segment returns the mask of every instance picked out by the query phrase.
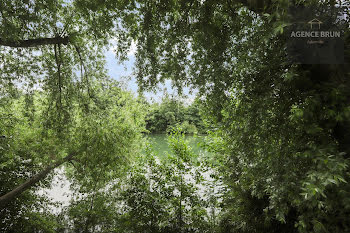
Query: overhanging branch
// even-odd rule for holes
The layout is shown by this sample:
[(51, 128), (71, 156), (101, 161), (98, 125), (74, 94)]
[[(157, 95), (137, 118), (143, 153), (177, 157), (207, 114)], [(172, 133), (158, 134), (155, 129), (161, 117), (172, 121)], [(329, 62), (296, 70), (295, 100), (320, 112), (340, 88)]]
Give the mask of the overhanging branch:
[(4, 207), (7, 204), (14, 199), (20, 194), (28, 189), (44, 178), (52, 171), (57, 167), (66, 162), (69, 161), (73, 160), (73, 158), (76, 154), (77, 153), (72, 153), (70, 154), (64, 158), (48, 166), (43, 170), (37, 174), (27, 180), (23, 183), (19, 185), (9, 192), (0, 197), (0, 208)]
[(17, 48), (24, 47), (35, 47), (43, 45), (63, 44), (67, 45), (69, 42), (70, 37), (68, 36), (64, 37), (58, 36), (51, 38), (44, 38), (30, 39), (24, 40), (12, 41), (4, 40), (0, 38), (0, 44), (1, 46), (5, 46)]

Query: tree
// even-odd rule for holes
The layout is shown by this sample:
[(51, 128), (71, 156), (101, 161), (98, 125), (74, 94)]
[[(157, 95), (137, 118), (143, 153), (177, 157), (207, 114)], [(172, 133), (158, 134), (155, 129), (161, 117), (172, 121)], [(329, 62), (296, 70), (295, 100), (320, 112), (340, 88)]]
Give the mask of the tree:
[[(14, 220), (19, 213), (18, 209), (30, 205), (41, 204), (35, 191), (42, 187), (49, 187), (51, 178), (53, 177), (55, 168), (64, 164), (73, 183), (79, 183), (79, 187), (89, 193), (93, 191), (94, 180), (98, 180), (100, 186), (117, 176), (126, 164), (133, 154), (137, 154), (141, 147), (141, 132), (144, 126), (142, 107), (130, 93), (122, 91), (114, 81), (107, 80), (103, 83), (97, 84), (93, 88), (95, 95), (94, 101), (90, 101), (81, 109), (78, 102), (71, 103), (74, 108), (70, 109), (71, 113), (68, 130), (64, 127), (57, 129), (49, 127), (45, 124), (46, 112), (49, 97), (43, 92), (38, 91), (33, 94), (32, 112), (28, 113), (25, 109), (25, 99), (23, 95), (16, 99), (11, 99), (12, 103), (1, 107), (2, 116), (6, 119), (2, 134), (7, 135), (2, 144), (1, 171), (2, 175), (1, 182), (5, 184), (1, 186), (2, 199), (1, 220), (5, 227), (9, 227), (7, 220)], [(12, 216), (8, 213), (15, 208)], [(25, 116), (32, 113), (32, 117)], [(21, 190), (13, 195), (14, 191)], [(20, 195), (23, 191), (25, 196)]]
[[(39, 119), (30, 119), (36, 117), (36, 110), (33, 102), (38, 89), (45, 93), (41, 96), (45, 99), (44, 109), (40, 109), (45, 127), (47, 137), (55, 137), (51, 133), (56, 135), (55, 143), (60, 146), (65, 143), (62, 139), (70, 136), (72, 124), (77, 123), (74, 114), (78, 111), (88, 112), (92, 101), (99, 101), (94, 85), (100, 85), (106, 78), (103, 56), (103, 47), (109, 44), (109, 39), (115, 35), (120, 36), (117, 40), (119, 54), (121, 58), (125, 58), (127, 47), (132, 41), (121, 39), (123, 27), (116, 22), (121, 18), (127, 20), (131, 18), (123, 13), (136, 6), (132, 2), (126, 4), (114, 1), (99, 3), (84, 1), (76, 1), (68, 3), (61, 1), (25, 1), (0, 1), (0, 27), (1, 77), (0, 81), (1, 93), (1, 98), (12, 97), (22, 92), (25, 99), (25, 106), (28, 110), (25, 117), (29, 116), (29, 123)], [(65, 149), (61, 155), (56, 154), (51, 163), (45, 163), (47, 167), (12, 190), (1, 193), (1, 205), (4, 205), (30, 187), (41, 180), (56, 167), (67, 161), (72, 161), (76, 154), (86, 153), (90, 142), (78, 148)], [(86, 118), (86, 122), (92, 122), (92, 118)], [(76, 110), (78, 105), (81, 110)]]
[[(37, 162), (31, 159), (35, 150), (28, 150), (32, 147), (29, 141), (38, 136), (37, 132), (33, 131), (25, 125), (23, 119), (20, 118), (20, 114), (10, 114), (18, 111), (18, 105), (10, 104), (7, 102), (5, 109), (1, 107), (0, 114), (1, 118), (0, 125), (2, 137), (0, 141), (0, 192), (4, 193), (12, 189), (15, 184), (19, 184), (24, 180), (28, 179), (35, 175), (41, 168)], [(0, 231), (4, 232), (29, 231), (33, 232), (37, 229), (45, 230), (47, 232), (54, 232), (50, 230), (57, 224), (54, 217), (50, 210), (56, 206), (46, 198), (36, 193), (37, 188), (32, 188), (30, 192), (26, 192), (21, 195), (4, 208), (0, 208)], [(40, 181), (42, 186), (48, 186), (48, 179)], [(12, 108), (16, 108), (15, 110), (9, 111)], [(5, 102), (4, 98), (0, 100)]]
[(194, 102), (187, 106), (180, 100), (166, 95), (162, 97), (162, 101), (160, 104), (154, 103), (150, 105), (149, 112), (146, 116), (146, 129), (153, 133), (165, 133), (180, 125), (181, 129), (188, 134), (193, 134), (198, 132), (202, 133), (206, 133), (206, 128), (200, 114), (200, 110), (201, 106), (198, 100)]
[[(104, 46), (108, 45), (109, 40), (113, 35), (117, 40), (117, 53), (121, 60), (126, 58), (127, 49), (133, 39), (142, 40), (138, 32), (139, 28), (148, 27), (149, 13), (145, 18), (134, 13), (138, 11), (144, 13), (148, 3), (141, 2), (107, 1), (103, 2), (85, 1), (75, 1), (68, 3), (59, 1), (33, 2), (28, 2), (24, 4), (20, 1), (1, 1), (0, 26), (2, 63), (2, 77), (0, 85), (5, 94), (15, 95), (16, 89), (24, 89), (28, 106), (29, 108), (33, 99), (33, 91), (37, 88), (47, 91), (48, 97), (46, 125), (59, 133), (62, 137), (70, 128), (66, 123), (71, 121), (73, 105), (75, 99), (82, 108), (88, 106), (89, 99), (93, 99), (94, 95), (91, 85), (95, 80), (103, 79), (105, 73), (102, 53)], [(32, 181), (37, 181), (44, 177), (52, 168), (71, 158), (75, 152), (66, 158), (49, 167), (31, 181), (23, 184), (22, 188), (14, 190), (3, 198), (5, 202), (9, 197), (13, 197), (31, 185)], [(24, 85), (18, 85), (21, 81)], [(141, 23), (145, 19), (145, 24)]]
[[(80, 142), (100, 142), (91, 148), (83, 143), (74, 146), (63, 140), (68, 149), (63, 151), (60, 159), (82, 148), (83, 152), (77, 166), (87, 161), (86, 151), (97, 153), (101, 149), (103, 155), (116, 152), (116, 148), (108, 148), (106, 144), (115, 138), (102, 129), (99, 133), (96, 122), (106, 124), (108, 129), (114, 129), (115, 124), (104, 121), (100, 115), (82, 114), (81, 119), (88, 122), (74, 132), (75, 112), (89, 112), (91, 100), (96, 99), (92, 86), (104, 77), (102, 49), (113, 35), (117, 38), (117, 54), (123, 61), (128, 47), (133, 39), (137, 42), (136, 65), (137, 78), (142, 89), (152, 88), (169, 77), (177, 88), (191, 85), (198, 89), (205, 101), (208, 119), (217, 125), (219, 142), (216, 149), (220, 154), (222, 179), (228, 187), (224, 199), (225, 215), (221, 222), (223, 231), (258, 232), (286, 232), (290, 231), (309, 232), (348, 232), (350, 227), (345, 220), (349, 218), (349, 135), (349, 67), (345, 65), (301, 65), (287, 63), (285, 39), (282, 35), (288, 24), (288, 9), (292, 6), (333, 7), (337, 4), (346, 4), (345, 15), (349, 15), (347, 1), (295, 1), (277, 0), (165, 1), (86, 1), (58, 2), (54, 1), (40, 2), (1, 1), (0, 34), (2, 79), (0, 81), (2, 98), (18, 95), (19, 90), (26, 90), (27, 118), (36, 119), (32, 90), (39, 87), (47, 94), (44, 122), (47, 141), (55, 141), (54, 145), (61, 145), (58, 141), (70, 134)], [(347, 26), (345, 30), (345, 54), (348, 55), (349, 31)], [(91, 187), (89, 179), (83, 179), (85, 173), (74, 177), (86, 182), (85, 187)], [(87, 175), (93, 177), (93, 169), (84, 168)], [(49, 142), (42, 147), (55, 151)], [(40, 130), (30, 132), (39, 136)], [(23, 86), (17, 84), (24, 79)]]
[[(219, 126), (223, 142), (222, 155), (224, 180), (230, 188), (225, 197), (227, 214), (222, 223), (224, 228), (245, 232), (285, 232), (289, 231), (310, 232), (322, 232), (326, 231), (345, 232), (350, 230), (344, 220), (349, 217), (349, 198), (344, 194), (349, 192), (349, 136), (347, 132), (350, 126), (348, 118), (349, 82), (349, 67), (344, 64), (333, 65), (327, 64), (301, 65), (288, 63), (285, 42), (285, 37), (281, 35), (288, 25), (288, 8), (294, 6), (310, 6), (316, 8), (323, 6), (334, 7), (337, 1), (281, 1), (179, 1), (166, 4), (159, 1), (141, 4), (139, 8), (142, 16), (137, 61), (138, 82), (145, 88), (152, 88), (153, 84), (170, 77), (177, 87), (192, 85), (200, 90), (201, 95), (206, 98), (207, 112), (211, 121)], [(348, 54), (349, 31), (347, 26), (344, 33), (345, 54)], [(339, 0), (338, 4), (348, 4)], [(258, 215), (251, 215), (252, 210)]]

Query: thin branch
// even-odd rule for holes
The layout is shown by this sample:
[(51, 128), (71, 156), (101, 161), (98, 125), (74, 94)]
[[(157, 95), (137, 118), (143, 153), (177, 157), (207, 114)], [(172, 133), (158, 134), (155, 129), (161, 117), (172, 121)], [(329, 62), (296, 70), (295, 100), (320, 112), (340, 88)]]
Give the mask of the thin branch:
[[(55, 44), (54, 46), (55, 58), (56, 63), (57, 67), (58, 79), (59, 97), (58, 102), (59, 108), (61, 111), (62, 105), (62, 88), (61, 71), (61, 57), (58, 57), (61, 55), (60, 46)], [(57, 52), (57, 46), (58, 46), (58, 55)], [(60, 112), (59, 113), (60, 115)]]
[[(81, 66), (82, 68), (83, 66), (84, 72), (85, 73), (82, 73), (82, 69), (81, 68), (81, 73), (82, 77), (85, 77), (86, 84), (87, 86), (87, 90), (90, 98), (92, 96), (90, 92), (89, 82), (87, 74), (87, 69), (86, 67), (80, 51), (80, 49), (77, 45), (73, 44), (78, 55), (80, 60)], [(83, 78), (82, 79), (83, 81)]]

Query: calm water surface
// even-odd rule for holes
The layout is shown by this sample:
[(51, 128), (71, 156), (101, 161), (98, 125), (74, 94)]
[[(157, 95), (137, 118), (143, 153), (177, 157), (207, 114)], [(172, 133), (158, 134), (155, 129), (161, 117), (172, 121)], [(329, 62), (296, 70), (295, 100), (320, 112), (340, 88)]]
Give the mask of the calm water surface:
[[(147, 136), (153, 148), (160, 158), (161, 157), (166, 156), (167, 153), (171, 153), (171, 151), (168, 145), (167, 136), (166, 134), (151, 134)], [(204, 140), (204, 136), (198, 136), (186, 135), (185, 138), (188, 144), (191, 148), (194, 153), (200, 155), (198, 154), (202, 154), (207, 155), (207, 153), (204, 149), (200, 147), (200, 145)]]

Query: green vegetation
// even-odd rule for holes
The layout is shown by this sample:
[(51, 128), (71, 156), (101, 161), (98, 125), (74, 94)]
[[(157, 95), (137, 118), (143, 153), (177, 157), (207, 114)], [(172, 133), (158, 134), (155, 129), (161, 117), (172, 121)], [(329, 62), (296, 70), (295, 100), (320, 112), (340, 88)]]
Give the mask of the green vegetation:
[[(29, 109), (26, 108), (26, 97), (21, 94), (16, 98), (1, 98), (6, 104), (1, 105), (1, 117), (6, 120), (1, 121), (1, 166), (1, 192), (7, 195), (1, 196), (1, 232), (11, 231), (15, 232), (25, 226), (29, 233), (31, 228), (40, 227), (41, 221), (49, 221), (53, 228), (57, 226), (53, 220), (50, 213), (46, 216), (50, 203), (46, 198), (39, 198), (36, 192), (40, 187), (49, 187), (55, 168), (61, 165), (65, 165), (69, 179), (82, 193), (91, 193), (94, 189), (103, 187), (120, 174), (121, 169), (132, 157), (136, 153), (142, 149), (141, 132), (144, 126), (144, 117), (140, 111), (140, 105), (130, 94), (123, 91), (112, 81), (106, 81), (103, 86), (97, 84), (94, 88), (94, 101), (91, 100), (82, 106), (72, 101), (68, 120), (63, 124), (55, 124), (55, 118), (48, 116), (51, 106), (49, 98), (44, 92), (36, 91), (31, 95), (32, 100)], [(42, 208), (45, 212), (41, 213)]]
[[(299, 232), (350, 232), (350, 132), (350, 66), (346, 64), (293, 64), (287, 61), (285, 30), (289, 27), (289, 7), (334, 7), (338, 4), (345, 5), (343, 15), (349, 15), (349, 1), (260, 0), (150, 1), (105, 0), (41, 1), (0, 0), (0, 232), (240, 232), (244, 233)], [(115, 53), (121, 61), (125, 60), (132, 42), (137, 43), (135, 74), (141, 91), (154, 89), (169, 78), (180, 94), (184, 87), (197, 88), (197, 99), (188, 107), (173, 98), (165, 96), (161, 104), (149, 104), (121, 88), (119, 84), (108, 76), (105, 67), (104, 53), (115, 39)], [(38, 191), (50, 187), (59, 167), (64, 168), (65, 175), (71, 184), (71, 198), (67, 207), (60, 208), (59, 204)], [(170, 132), (168, 141), (172, 153), (158, 155), (144, 136), (145, 132), (166, 132)], [(211, 153), (199, 155), (190, 148), (183, 133), (207, 133), (203, 147)], [(349, 56), (349, 27), (344, 30), (345, 56)], [(349, 16), (343, 20), (349, 26)]]
[(198, 100), (196, 100), (191, 104), (189, 106), (185, 106), (183, 102), (174, 98), (171, 98), (167, 95), (165, 95), (162, 100), (160, 104), (156, 103), (149, 105), (149, 112), (146, 117), (146, 129), (151, 133), (165, 133), (171, 130), (177, 126), (180, 126), (184, 133), (189, 134), (194, 134), (199, 133), (203, 134), (206, 133), (206, 128), (202, 119), (200, 115), (200, 105)]
[[(92, 232), (96, 231), (109, 232), (212, 232), (213, 228), (211, 223), (212, 217), (206, 208), (213, 208), (212, 200), (213, 192), (198, 192), (199, 188), (213, 183), (213, 181), (204, 177), (205, 167), (201, 167), (198, 162), (199, 158), (186, 143), (184, 135), (177, 129), (168, 138), (171, 151), (166, 157), (160, 160), (150, 145), (146, 146), (146, 152), (130, 164), (127, 171), (102, 189), (95, 188), (93, 193), (87, 194), (74, 199), (61, 215), (65, 216), (59, 224), (61, 230), (70, 229), (75, 232)], [(81, 190), (75, 194), (82, 194)]]

